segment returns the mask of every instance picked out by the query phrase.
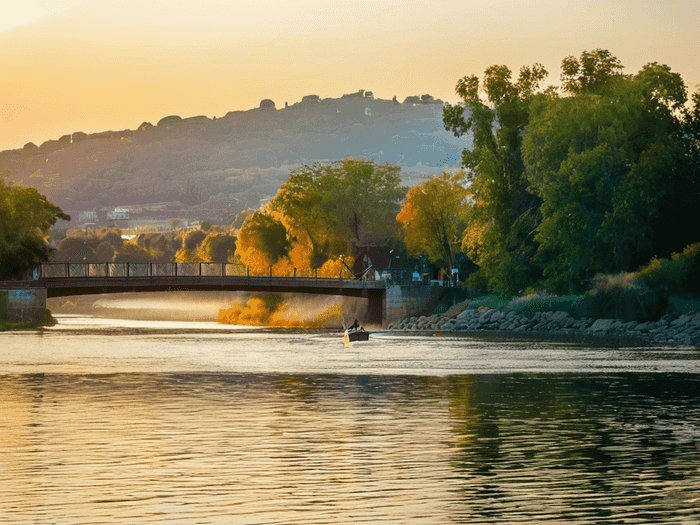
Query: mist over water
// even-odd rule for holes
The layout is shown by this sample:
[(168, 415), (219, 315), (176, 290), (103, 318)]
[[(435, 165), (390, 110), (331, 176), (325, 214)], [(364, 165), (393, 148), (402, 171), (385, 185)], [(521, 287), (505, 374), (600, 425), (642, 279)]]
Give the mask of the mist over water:
[(366, 300), (351, 298), (298, 294), (249, 294), (229, 292), (154, 292), (150, 293), (132, 293), (48, 299), (48, 307), (53, 313), (59, 315), (87, 315), (100, 318), (114, 318), (143, 320), (198, 321), (216, 322), (232, 325), (291, 327), (342, 328), (344, 321), (349, 325), (355, 319), (363, 320), (366, 312)]
[(245, 301), (234, 301), (228, 308), (220, 310), (218, 317), (218, 321), (225, 324), (263, 326), (290, 327), (341, 328), (352, 323), (354, 319), (363, 319), (366, 311), (366, 304), (362, 304), (361, 300), (344, 298), (308, 297), (301, 295), (291, 295), (284, 298), (280, 296), (271, 298), (267, 297), (254, 297)]

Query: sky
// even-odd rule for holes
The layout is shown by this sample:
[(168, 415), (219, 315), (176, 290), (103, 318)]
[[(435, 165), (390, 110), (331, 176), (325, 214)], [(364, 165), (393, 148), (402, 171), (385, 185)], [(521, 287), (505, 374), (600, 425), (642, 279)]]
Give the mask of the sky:
[(542, 63), (549, 72), (548, 84), (558, 85), (562, 59), (599, 48), (608, 49), (632, 74), (651, 61), (666, 64), (684, 78), (691, 92), (700, 89), (700, 0), (586, 0), (527, 0), (198, 0), (0, 0), (0, 150), (20, 148), (28, 142), (39, 144), (78, 131), (89, 133), (137, 128), (142, 122), (156, 123), (168, 115), (220, 117), (231, 111), (256, 108), (262, 99), (273, 99), (279, 109), (310, 94), (333, 98), (363, 89), (372, 91), (377, 99), (427, 94), (452, 103), (458, 102), (453, 90), (460, 77), (481, 73), (492, 64), (506, 64), (516, 75), (521, 66)]

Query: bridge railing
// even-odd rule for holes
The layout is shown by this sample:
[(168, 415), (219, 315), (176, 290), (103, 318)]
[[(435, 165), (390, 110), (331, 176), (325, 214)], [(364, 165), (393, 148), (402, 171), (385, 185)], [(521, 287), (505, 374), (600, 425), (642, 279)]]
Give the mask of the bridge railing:
[[(206, 262), (182, 263), (73, 263), (53, 263), (49, 262), (39, 265), (38, 276), (44, 278), (127, 278), (150, 277), (279, 277), (320, 279), (317, 271), (312, 274), (300, 272), (294, 267), (283, 271), (275, 271), (271, 268), (255, 271), (248, 267), (233, 263), (210, 263)], [(344, 267), (339, 273), (337, 279), (346, 280), (351, 280), (355, 277)]]
[(42, 263), (39, 268), (39, 278), (131, 278), (170, 277), (258, 277), (326, 280), (333, 279), (352, 281), (380, 282), (386, 285), (414, 286), (429, 285), (451, 286), (451, 282), (430, 280), (425, 276), (416, 273), (409, 269), (403, 268), (376, 269), (370, 268), (360, 275), (354, 275), (346, 268), (342, 268), (337, 277), (319, 276), (317, 270), (311, 274), (300, 272), (295, 268), (273, 272), (272, 268), (255, 272), (248, 267), (233, 263), (209, 263), (205, 262), (183, 263), (135, 263), (131, 262), (119, 263)]

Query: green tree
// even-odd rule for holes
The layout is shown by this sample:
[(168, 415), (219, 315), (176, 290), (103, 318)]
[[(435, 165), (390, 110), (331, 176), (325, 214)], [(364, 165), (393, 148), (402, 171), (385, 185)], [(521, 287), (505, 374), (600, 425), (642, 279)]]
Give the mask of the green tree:
[(46, 235), (49, 229), (58, 219), (71, 220), (59, 207), (51, 203), (34, 188), (20, 186), (14, 187), (4, 182), (4, 174), (0, 174), (0, 280), (5, 280), (18, 278), (41, 262), (49, 261), (51, 251), (46, 241)]
[(291, 234), (297, 241), (307, 245), (310, 256), (309, 266), (314, 269), (322, 266), (327, 260), (350, 254), (354, 245), (388, 243), (395, 234), (395, 221), (404, 193), (400, 185), (400, 170), (398, 166), (357, 159), (346, 159), (326, 165), (303, 166), (290, 174), (289, 178), (282, 186), (270, 203), (270, 210), (280, 213)]
[(454, 175), (446, 173), (433, 177), (422, 183), (410, 188), (403, 206), (396, 220), (403, 225), (404, 241), (410, 254), (415, 256), (423, 254), (427, 255), (431, 262), (439, 264), (451, 271), (455, 266), (455, 256), (460, 250), (462, 236), (466, 225), (466, 216), (470, 207), (467, 201), (468, 192), (464, 185), (464, 171)]
[(543, 268), (548, 290), (558, 292), (586, 287), (595, 273), (626, 271), (637, 267), (661, 251), (675, 228), (686, 229), (686, 225), (672, 217), (684, 201), (682, 185), (692, 182), (685, 154), (687, 141), (682, 132), (681, 112), (686, 100), (685, 87), (680, 76), (655, 63), (647, 65), (635, 75), (622, 75), (620, 62), (606, 51), (597, 50), (583, 54), (579, 62), (569, 56), (562, 65), (564, 89), (574, 96), (563, 98), (536, 97), (530, 107), (530, 122), (525, 130), (523, 156), (531, 191), (542, 199), (541, 211), (542, 219), (535, 238), (539, 245), (535, 259)]
[(457, 82), (456, 92), (462, 101), (455, 105), (446, 104), (443, 110), (443, 121), (446, 128), (458, 136), (471, 133), (473, 146), (471, 150), (465, 149), (462, 154), (462, 164), (465, 168), (474, 201), (463, 243), (466, 254), (475, 262), (493, 290), (507, 297), (518, 292), (539, 275), (539, 271), (531, 262), (534, 251), (534, 231), (538, 222), (539, 201), (527, 189), (521, 150), (523, 131), (529, 120), (530, 101), (536, 96), (555, 97), (552, 90), (541, 91), (540, 85), (548, 73), (541, 64), (521, 68), (517, 81), (513, 82), (511, 70), (505, 66), (491, 66), (485, 72), (482, 83), (477, 76), (464, 77)]
[(101, 242), (93, 235), (82, 235), (74, 233), (65, 238), (58, 244), (56, 252), (54, 252), (52, 259), (58, 262), (85, 263), (107, 262), (98, 258), (95, 251)]
[(623, 78), (622, 71), (623, 67), (620, 61), (607, 50), (601, 49), (590, 51), (584, 51), (579, 59), (569, 56), (562, 61), (562, 69), (561, 80), (564, 91), (572, 95), (579, 95), (585, 93), (595, 93), (599, 94), (611, 84), (611, 80), (617, 78)]

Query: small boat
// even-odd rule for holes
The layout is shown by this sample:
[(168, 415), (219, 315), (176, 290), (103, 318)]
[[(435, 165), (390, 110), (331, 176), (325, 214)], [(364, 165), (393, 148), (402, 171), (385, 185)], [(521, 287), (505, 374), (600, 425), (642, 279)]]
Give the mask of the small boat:
[(343, 323), (345, 330), (344, 329), (343, 341), (344, 348), (348, 348), (351, 342), (362, 341), (369, 341), (369, 334), (359, 322), (356, 319), (353, 324), (349, 327), (345, 327), (345, 323)]
[(359, 330), (351, 331), (346, 331), (348, 336), (349, 342), (362, 341), (369, 341), (369, 333), (363, 329)]
[(343, 337), (343, 344), (344, 348), (349, 348), (351, 342), (362, 341), (369, 341), (369, 333), (363, 329), (359, 330), (355, 330), (345, 329)]

